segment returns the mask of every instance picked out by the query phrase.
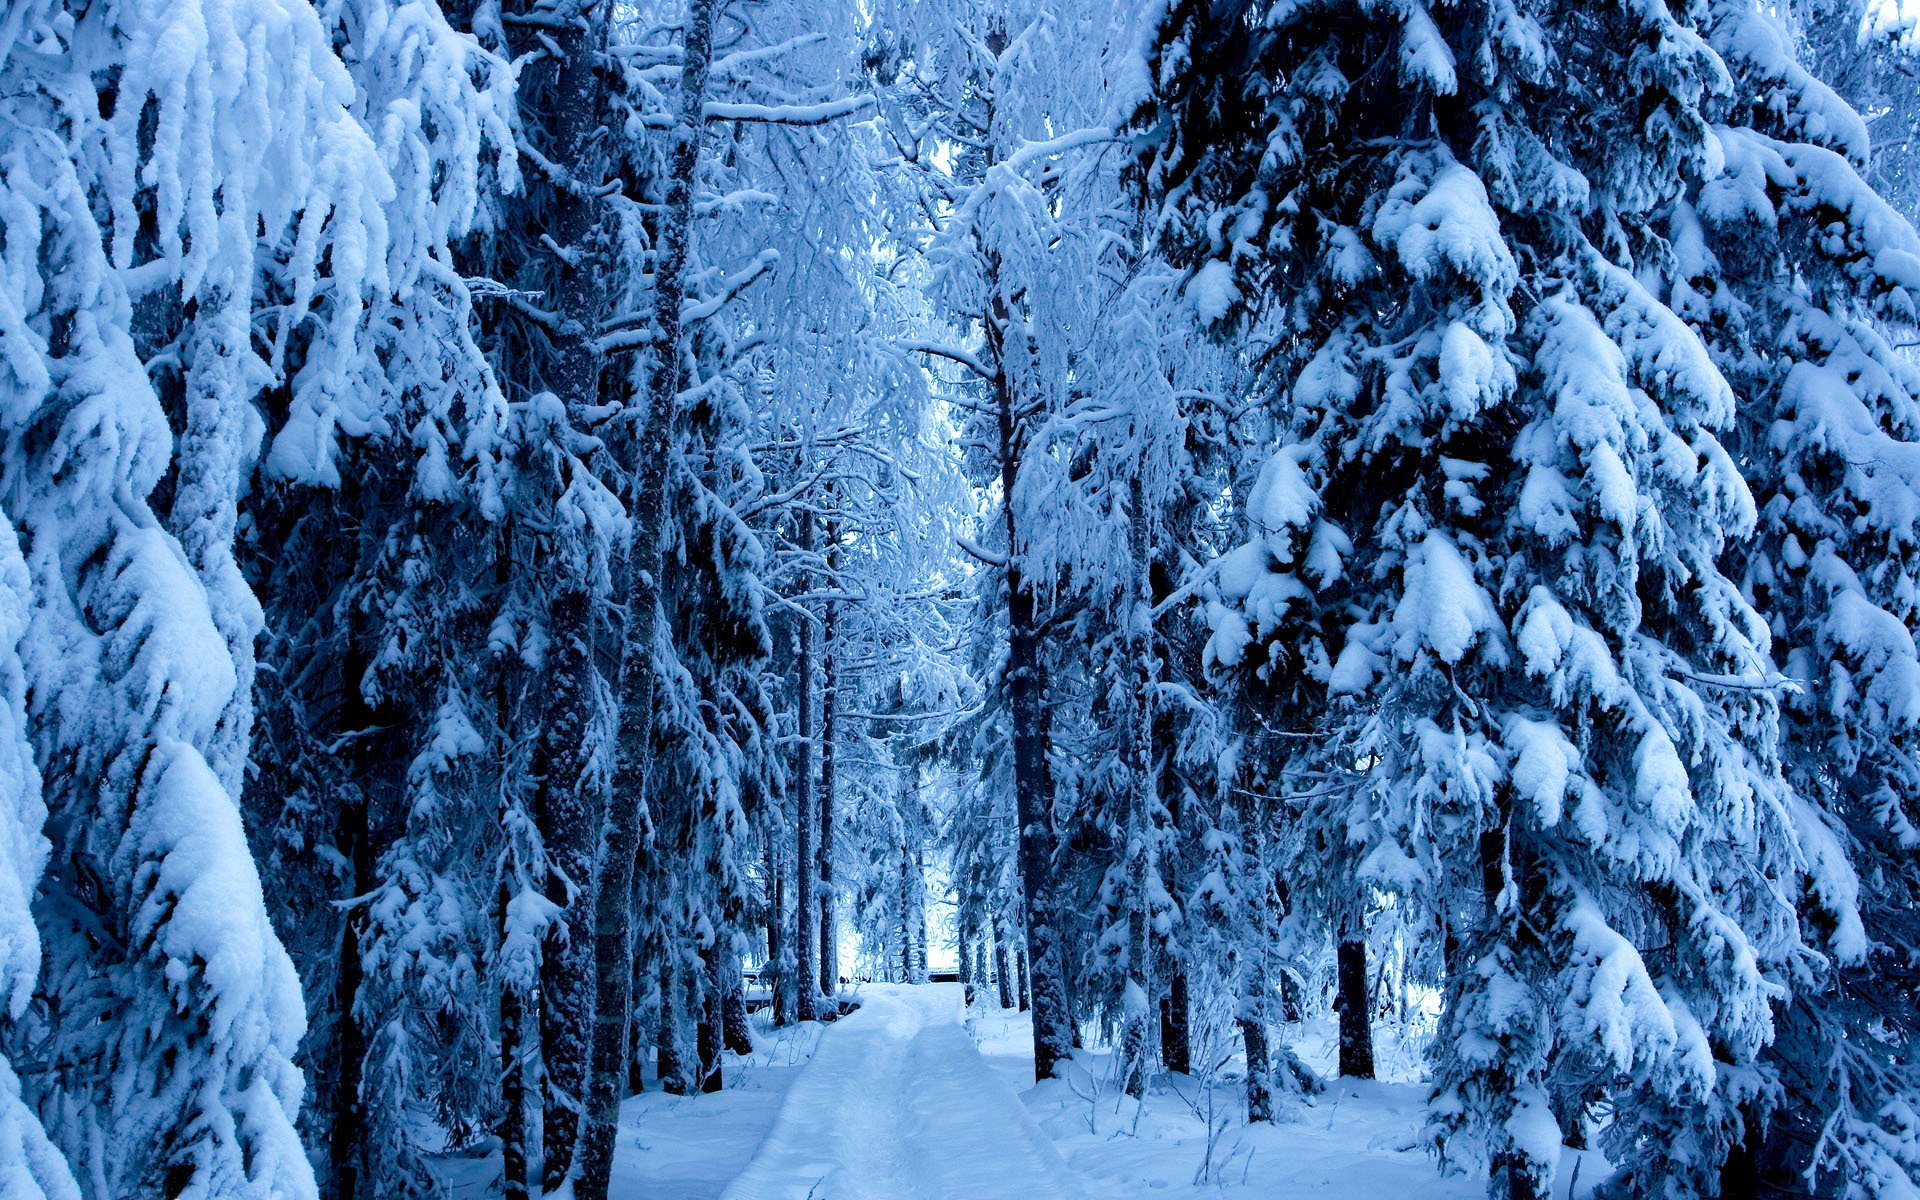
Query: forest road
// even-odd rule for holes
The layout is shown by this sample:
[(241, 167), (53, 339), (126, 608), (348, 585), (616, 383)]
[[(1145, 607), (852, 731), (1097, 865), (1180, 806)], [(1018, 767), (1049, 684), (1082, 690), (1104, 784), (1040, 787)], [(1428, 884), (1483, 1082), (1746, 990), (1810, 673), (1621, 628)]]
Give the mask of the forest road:
[(786, 1096), (771, 1131), (740, 1176), (722, 1194), (726, 1200), (1083, 1200), (1080, 1185), (1046, 1134), (1034, 1123), (1021, 1099), (987, 1066), (962, 1024), (961, 986), (957, 984), (869, 985), (861, 990), (862, 1009), (832, 1026)]

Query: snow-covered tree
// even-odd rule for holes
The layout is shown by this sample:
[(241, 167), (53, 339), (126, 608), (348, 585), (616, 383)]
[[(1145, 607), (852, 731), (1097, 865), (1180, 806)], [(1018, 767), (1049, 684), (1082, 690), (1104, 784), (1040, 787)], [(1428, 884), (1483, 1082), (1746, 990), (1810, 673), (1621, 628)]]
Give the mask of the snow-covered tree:
[(1611, 3), (1535, 12), (1490, 4), (1259, 5), (1229, 21), (1197, 4), (1170, 10), (1155, 53), (1156, 104), (1144, 113), (1154, 188), (1166, 198), (1169, 244), (1192, 266), (1194, 303), (1228, 327), (1266, 331), (1274, 441), (1244, 502), (1247, 542), (1222, 561), (1209, 657), (1292, 742), (1269, 759), (1259, 791), (1329, 831), (1319, 902), (1364, 887), (1421, 899), (1446, 946), (1446, 1010), (1435, 1056), (1434, 1129), (1448, 1158), (1487, 1162), (1494, 1196), (1544, 1196), (1589, 1099), (1614, 1103), (1606, 1144), (1637, 1167), (1624, 1183), (1647, 1194), (1711, 1191), (1784, 989), (1763, 965), (1793, 957), (1799, 936), (1777, 904), (1806, 850), (1780, 763), (1779, 712), (1766, 621), (1720, 564), (1756, 524), (1754, 499), (1719, 434), (1733, 426), (1736, 395), (1695, 332), (1661, 298), (1666, 210), (1722, 162), (1711, 119), (1733, 85), (1687, 9)]
[(1920, 656), (1915, 655), (1915, 514), (1920, 512), (1920, 365), (1893, 343), (1920, 328), (1920, 237), (1862, 177), (1872, 159), (1866, 125), (1849, 105), (1796, 61), (1786, 25), (1758, 7), (1730, 1), (1715, 5), (1707, 37), (1731, 70), (1734, 101), (1715, 129), (1724, 161), (1676, 206), (1667, 235), (1675, 258), (1669, 303), (1698, 330), (1743, 402), (1730, 444), (1759, 504), (1758, 536), (1733, 556), (1748, 595), (1768, 619), (1775, 657), (1795, 687), (1783, 706), (1781, 737), (1803, 852), (1794, 898), (1809, 950), (1768, 965), (1793, 995), (1746, 1113), (1747, 1135), (1722, 1184), (1729, 1193), (1761, 1186), (1844, 1188), (1866, 1196), (1907, 1195), (1920, 1160), (1913, 1134), (1920, 1083), (1914, 1064), (1920, 1029), (1897, 1018), (1920, 944), (1913, 870), (1916, 831), (1914, 738), (1920, 717)]

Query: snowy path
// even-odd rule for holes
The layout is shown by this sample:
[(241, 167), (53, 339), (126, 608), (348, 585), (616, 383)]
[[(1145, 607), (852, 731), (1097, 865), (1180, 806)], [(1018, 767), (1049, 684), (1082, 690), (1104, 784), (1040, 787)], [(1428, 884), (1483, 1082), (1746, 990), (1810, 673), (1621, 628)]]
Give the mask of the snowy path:
[(953, 984), (914, 986), (869, 985), (861, 991), (862, 1008), (827, 1031), (814, 1058), (789, 1089), (771, 1132), (744, 1171), (723, 1194), (726, 1200), (1051, 1200), (1075, 1200), (1084, 1193), (1050, 1139), (1033, 1121), (1020, 1099), (986, 1063), (961, 1025), (961, 988)]

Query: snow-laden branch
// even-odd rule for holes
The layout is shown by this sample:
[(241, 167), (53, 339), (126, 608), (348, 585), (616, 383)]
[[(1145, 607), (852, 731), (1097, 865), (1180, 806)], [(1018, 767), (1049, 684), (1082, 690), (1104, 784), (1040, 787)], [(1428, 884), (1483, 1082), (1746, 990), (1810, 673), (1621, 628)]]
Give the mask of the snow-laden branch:
[(702, 115), (708, 121), (722, 120), (795, 125), (818, 125), (853, 115), (874, 106), (875, 101), (871, 95), (860, 95), (808, 105), (791, 104), (771, 105), (746, 102), (709, 101), (703, 106)]
[(780, 260), (779, 251), (766, 249), (759, 252), (748, 266), (723, 280), (719, 290), (682, 308), (682, 321), (688, 323), (707, 319), (718, 313), (723, 305), (750, 285)]
[(947, 359), (967, 367), (982, 379), (990, 383), (996, 383), (999, 376), (981, 363), (978, 358), (966, 350), (928, 341), (911, 341), (899, 343), (900, 348), (906, 351), (926, 354)]
[(990, 551), (966, 535), (957, 533), (953, 537), (957, 545), (970, 556), (989, 566), (1003, 568), (1008, 565), (1009, 557), (1006, 553)]
[(1003, 161), (1005, 166), (1017, 170), (1038, 160), (1067, 152), (1084, 146), (1111, 143), (1119, 135), (1111, 125), (1085, 128), (1042, 141), (1028, 142)]

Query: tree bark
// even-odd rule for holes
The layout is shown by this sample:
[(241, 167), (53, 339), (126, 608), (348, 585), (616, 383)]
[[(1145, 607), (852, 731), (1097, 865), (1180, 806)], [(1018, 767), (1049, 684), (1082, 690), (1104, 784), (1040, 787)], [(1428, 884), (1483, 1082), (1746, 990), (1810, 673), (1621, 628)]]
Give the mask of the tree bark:
[(782, 959), (784, 953), (785, 893), (785, 876), (779, 855), (770, 844), (765, 851), (768, 894), (766, 927), (767, 939), (767, 954), (760, 981), (767, 988), (771, 1023), (777, 1029), (789, 1023), (790, 1011), (788, 1001), (790, 986)]
[[(799, 760), (797, 774), (798, 808), (796, 846), (796, 997), (798, 1021), (817, 1020), (819, 991), (816, 982), (817, 854), (815, 844), (817, 798), (814, 767), (816, 746), (813, 718), (813, 630), (811, 614), (801, 613), (796, 623), (797, 752)], [(811, 509), (802, 508), (797, 517), (796, 537), (803, 559), (814, 553), (814, 517)], [(795, 585), (802, 596), (811, 588), (811, 572), (803, 568)]]
[(631, 533), (615, 797), (605, 821), (603, 873), (595, 905), (595, 1010), (587, 1116), (575, 1193), (579, 1200), (606, 1200), (625, 1073), (631, 1008), (632, 882), (647, 823), (648, 777), (659, 688), (658, 668), (652, 657), (659, 632), (672, 422), (678, 404), (682, 316), (694, 181), (704, 120), (703, 112), (717, 0), (690, 0), (686, 16), (678, 116), (673, 129), (665, 200), (654, 261), (656, 351), (648, 375), (644, 425), (635, 444), (628, 445), (629, 489), (626, 497)]
[(998, 923), (995, 930), (994, 953), (995, 980), (997, 988), (999, 1006), (1004, 1010), (1014, 1008), (1016, 1003), (1010, 939), (1005, 923)]
[(662, 948), (658, 971), (659, 997), (655, 1033), (656, 1071), (662, 1090), (671, 1095), (684, 1095), (687, 1090), (686, 1072), (679, 1034), (678, 1002), (676, 992), (679, 984), (672, 946)]
[(1274, 1119), (1270, 1081), (1271, 1067), (1265, 1026), (1259, 1021), (1242, 1017), (1239, 1021), (1246, 1061), (1246, 1079), (1245, 1084), (1247, 1121), (1251, 1123), (1270, 1122)]
[(1148, 938), (1149, 879), (1154, 872), (1154, 813), (1156, 790), (1151, 753), (1153, 676), (1149, 525), (1140, 470), (1134, 470), (1129, 480), (1129, 596), (1119, 615), (1123, 625), (1122, 653), (1133, 684), (1120, 734), (1119, 759), (1127, 787), (1125, 865), (1126, 891), (1126, 981), (1122, 1004), (1121, 1068), (1124, 1092), (1135, 1099), (1144, 1095), (1149, 1044), (1150, 949)]
[[(838, 974), (834, 877), (835, 744), (838, 693), (835, 659), (839, 606), (830, 599), (823, 604), (822, 620), (820, 769), (818, 874), (819, 878), (819, 916), (820, 990), (830, 998), (837, 992)], [(837, 588), (840, 556), (838, 526), (831, 520), (827, 526), (827, 587)]]
[(724, 981), (725, 985), (723, 1019), (724, 1042), (727, 1049), (739, 1056), (752, 1055), (754, 1048), (745, 1000), (745, 987), (740, 964), (732, 954), (723, 955)]
[(1337, 986), (1336, 992), (1339, 1015), (1339, 1074), (1349, 1078), (1372, 1079), (1375, 1074), (1371, 1027), (1364, 926), (1360, 917), (1354, 916), (1346, 935), (1339, 942), (1336, 952)]
[(1168, 989), (1160, 1004), (1162, 1062), (1168, 1072), (1178, 1074), (1191, 1074), (1190, 1011), (1189, 982), (1186, 974), (1177, 964), (1170, 973)]
[(698, 1057), (700, 1090), (704, 1093), (717, 1093), (723, 1089), (722, 1044), (725, 984), (717, 937), (699, 948), (705, 992), (696, 1029), (696, 1052)]
[[(558, 554), (546, 612), (552, 648), (542, 682), (545, 699), (540, 827), (550, 869), (549, 896), (563, 914), (542, 957), (540, 1024), (544, 1078), (545, 1185), (557, 1188), (572, 1166), (580, 1111), (586, 1100), (594, 1011), (593, 917), (597, 860), (606, 800), (592, 745), (597, 705), (592, 586), (585, 563)], [(550, 306), (561, 319), (532, 335), (546, 341), (536, 381), (557, 397), (572, 420), (585, 421), (601, 406), (601, 358), (593, 342), (604, 307), (605, 264), (596, 244), (602, 229), (602, 201), (592, 186), (570, 188), (536, 177), (528, 185), (527, 255), (544, 255), (534, 233), (572, 257), (548, 269)], [(590, 185), (598, 182), (596, 137), (603, 125), (605, 86), (594, 65), (604, 46), (606, 20), (596, 13), (540, 33), (525, 25), (510, 25), (510, 51), (527, 62), (518, 87), (523, 132), (531, 148)]]
[(994, 368), (1003, 518), (1007, 541), (1006, 587), (1008, 654), (1005, 678), (1011, 727), (1019, 864), (1025, 904), (1036, 1080), (1054, 1077), (1057, 1064), (1071, 1054), (1072, 1038), (1064, 978), (1064, 953), (1057, 924), (1053, 872), (1052, 780), (1048, 760), (1050, 721), (1046, 704), (1047, 683), (1034, 596), (1022, 569), (1025, 544), (1017, 514), (1018, 478), (1025, 437), (1022, 398), (1016, 394), (1003, 335), (1012, 323), (1007, 297), (1000, 285), (1001, 267), (998, 254), (988, 254), (988, 275), (993, 291), (985, 324), (987, 358)]

